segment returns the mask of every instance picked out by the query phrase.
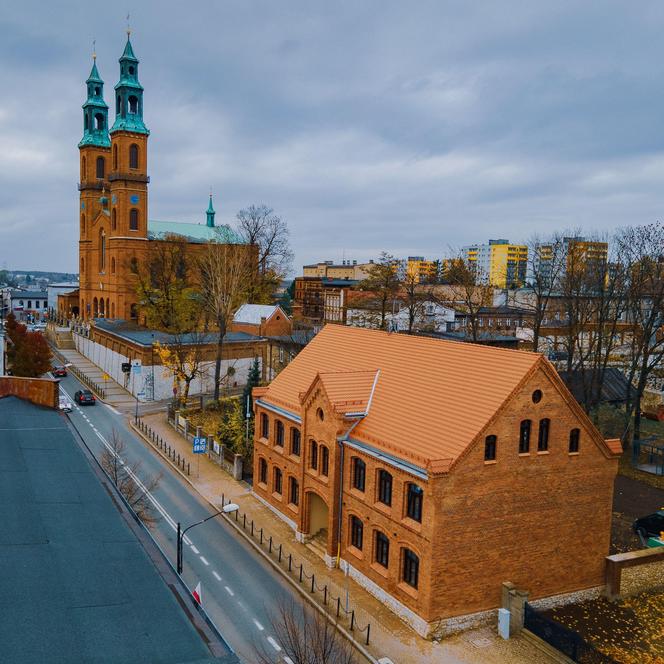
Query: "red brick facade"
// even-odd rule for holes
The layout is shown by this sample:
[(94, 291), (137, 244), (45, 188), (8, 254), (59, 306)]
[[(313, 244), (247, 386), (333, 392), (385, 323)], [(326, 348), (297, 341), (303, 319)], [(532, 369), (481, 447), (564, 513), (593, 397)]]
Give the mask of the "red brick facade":
[[(351, 568), (351, 574), (424, 634), (435, 622), (494, 609), (500, 605), (501, 582), (510, 581), (529, 592), (532, 599), (595, 588), (603, 584), (604, 560), (609, 548), (613, 480), (617, 469), (617, 446), (604, 442), (548, 363), (543, 359), (520, 381), (517, 388), (456, 460), (425, 468), (380, 449), (379, 441), (371, 445), (353, 438), (354, 421), (339, 413), (318, 377), (306, 393), (300, 393), (301, 409), (288, 415), (275, 397), (270, 403), (270, 388), (256, 388), (255, 493), (291, 520), (303, 541), (317, 535), (325, 540), (327, 561), (333, 565), (338, 554)], [(528, 452), (520, 451), (521, 422), (531, 420)], [(547, 449), (538, 450), (540, 421), (549, 419)], [(487, 436), (495, 436), (495, 459), (485, 460), (486, 444)], [(292, 454), (292, 431), (300, 431), (300, 454)], [(578, 452), (570, 450), (570, 431), (578, 429)], [(276, 380), (288, 381), (287, 374), (300, 360), (306, 348)], [(445, 400), (434, 406), (423, 397), (421, 408), (446, 408)], [(297, 482), (297, 506), (291, 498), (292, 481)], [(355, 478), (356, 458), (366, 464)], [(313, 444), (317, 446), (314, 470), (312, 459)], [(266, 436), (261, 425), (267, 418), (268, 431)], [(534, 391), (541, 390), (541, 399), (533, 398)], [(354, 487), (363, 478), (363, 490)], [(361, 543), (356, 530), (362, 525)]]

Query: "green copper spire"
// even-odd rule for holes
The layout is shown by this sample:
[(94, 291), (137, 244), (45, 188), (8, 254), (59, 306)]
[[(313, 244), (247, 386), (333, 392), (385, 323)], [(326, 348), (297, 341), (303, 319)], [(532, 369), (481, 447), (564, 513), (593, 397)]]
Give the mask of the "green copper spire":
[(139, 62), (133, 51), (128, 30), (127, 42), (123, 54), (119, 60), (120, 66), (120, 81), (115, 85), (116, 105), (116, 118), (110, 133), (121, 130), (131, 131), (137, 133), (150, 134), (143, 121), (143, 88), (138, 80), (138, 66)]
[(210, 194), (208, 208), (206, 212), (207, 221), (206, 224), (209, 227), (214, 227), (215, 225), (214, 219), (216, 213), (213, 207), (212, 194)]
[(87, 90), (87, 99), (82, 107), (84, 111), (84, 135), (78, 146), (90, 145), (100, 147), (110, 147), (110, 140), (108, 132), (108, 107), (103, 98), (103, 83), (96, 65), (96, 56), (93, 55), (93, 65), (89, 76), (86, 82)]

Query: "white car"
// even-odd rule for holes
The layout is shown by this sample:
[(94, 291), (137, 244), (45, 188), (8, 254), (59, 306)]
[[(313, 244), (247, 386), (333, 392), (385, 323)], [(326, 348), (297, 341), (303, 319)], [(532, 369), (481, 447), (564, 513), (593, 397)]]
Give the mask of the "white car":
[(59, 410), (66, 413), (72, 412), (72, 405), (68, 398), (61, 396), (59, 399)]

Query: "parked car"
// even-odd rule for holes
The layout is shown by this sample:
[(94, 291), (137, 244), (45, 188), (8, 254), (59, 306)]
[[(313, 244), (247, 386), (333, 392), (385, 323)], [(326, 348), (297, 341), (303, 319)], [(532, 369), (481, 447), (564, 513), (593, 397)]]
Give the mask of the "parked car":
[(640, 518), (635, 521), (633, 525), (634, 532), (640, 535), (644, 538), (651, 537), (659, 537), (661, 532), (664, 532), (664, 508), (652, 514)]
[(54, 377), (66, 377), (67, 375), (67, 368), (64, 366), (54, 366), (51, 371), (51, 372)]
[(59, 401), (59, 410), (60, 410), (66, 413), (71, 412), (72, 412), (72, 405), (68, 398), (63, 396), (60, 396)]
[(84, 389), (76, 392), (74, 396), (75, 401), (80, 405), (95, 405), (96, 399), (92, 392)]

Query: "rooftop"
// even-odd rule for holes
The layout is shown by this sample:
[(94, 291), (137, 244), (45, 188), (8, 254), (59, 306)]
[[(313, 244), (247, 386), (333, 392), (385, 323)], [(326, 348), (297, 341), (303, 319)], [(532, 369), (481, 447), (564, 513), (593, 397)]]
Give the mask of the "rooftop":
[(25, 291), (15, 290), (11, 292), (11, 299), (27, 299), (32, 298), (43, 299), (47, 298), (47, 291)]
[(236, 312), (233, 318), (233, 322), (238, 323), (244, 323), (248, 324), (259, 325), (262, 318), (269, 319), (273, 314), (279, 310), (286, 318), (286, 315), (278, 305), (244, 304)]
[(195, 223), (168, 221), (148, 220), (148, 239), (162, 239), (168, 235), (174, 234), (184, 237), (191, 242), (200, 243), (204, 243), (212, 241), (219, 241), (230, 244), (240, 244), (244, 242), (239, 235), (228, 225), (219, 225), (210, 227), (205, 223)]
[(548, 362), (539, 354), (443, 340), (334, 325), (325, 326), (302, 351), (272, 382), (261, 399), (299, 415), (301, 411), (301, 398), (319, 377), (323, 385), (333, 385), (334, 400), (341, 401), (346, 394), (350, 400), (367, 400), (369, 377), (379, 372), (368, 414), (353, 431), (352, 438), (426, 468), (444, 472), (459, 457), (519, 384), (538, 365)]
[[(202, 624), (192, 604), (192, 616), (178, 603), (188, 601), (170, 568), (157, 568), (155, 560), (164, 560), (148, 536), (139, 527), (137, 535), (122, 503), (102, 483), (107, 479), (77, 443), (65, 417), (58, 412), (12, 397), (0, 398), (0, 558), (8, 573), (0, 574), (0, 637), (3, 662), (63, 664), (73, 662), (141, 662), (217, 664), (238, 662), (218, 636)], [(213, 658), (210, 647), (229, 654)]]
[[(126, 339), (136, 344), (149, 347), (155, 342), (167, 345), (177, 341), (186, 344), (212, 344), (217, 342), (217, 333), (195, 333), (182, 335), (176, 339), (175, 335), (163, 332), (151, 330), (140, 326), (135, 323), (120, 319), (102, 319), (96, 318), (94, 322), (95, 327)], [(244, 332), (229, 332), (224, 337), (224, 343), (241, 343), (255, 341), (261, 338)]]

